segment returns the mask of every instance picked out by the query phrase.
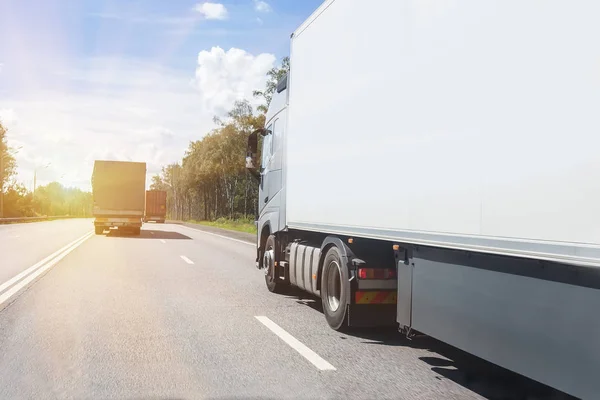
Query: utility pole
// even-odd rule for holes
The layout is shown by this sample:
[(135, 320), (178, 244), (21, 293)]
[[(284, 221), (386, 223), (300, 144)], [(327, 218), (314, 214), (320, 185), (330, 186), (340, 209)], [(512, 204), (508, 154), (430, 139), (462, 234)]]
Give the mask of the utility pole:
[[(34, 170), (33, 188), (33, 196), (35, 196), (36, 187), (37, 177), (37, 171), (38, 167), (35, 167)], [(41, 169), (45, 169), (49, 167), (51, 164), (50, 162), (48, 163), (42, 167), (41, 168)]]
[[(34, 169), (33, 188), (33, 195), (32, 195), (34, 203), (33, 201), (33, 203), (34, 213), (35, 211), (35, 195), (37, 179), (37, 171), (38, 167), (35, 167)], [(43, 169), (45, 169), (49, 167), (51, 164), (50, 162), (40, 168)]]

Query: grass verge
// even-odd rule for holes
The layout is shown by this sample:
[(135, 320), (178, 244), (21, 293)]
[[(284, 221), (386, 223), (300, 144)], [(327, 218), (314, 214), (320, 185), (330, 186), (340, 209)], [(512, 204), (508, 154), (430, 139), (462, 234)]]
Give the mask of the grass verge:
[(214, 221), (203, 221), (189, 220), (185, 222), (192, 223), (202, 225), (215, 227), (228, 230), (250, 233), (255, 234), (256, 232), (256, 227), (253, 221), (246, 219), (237, 220), (233, 220), (222, 218), (220, 218)]

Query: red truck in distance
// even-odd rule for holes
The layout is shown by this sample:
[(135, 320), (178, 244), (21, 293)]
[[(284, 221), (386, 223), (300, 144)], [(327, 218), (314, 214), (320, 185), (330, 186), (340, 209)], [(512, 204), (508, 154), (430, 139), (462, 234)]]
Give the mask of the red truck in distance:
[(166, 201), (167, 195), (166, 191), (156, 190), (150, 190), (146, 191), (145, 210), (144, 222), (153, 221), (157, 223), (164, 223), (166, 218)]

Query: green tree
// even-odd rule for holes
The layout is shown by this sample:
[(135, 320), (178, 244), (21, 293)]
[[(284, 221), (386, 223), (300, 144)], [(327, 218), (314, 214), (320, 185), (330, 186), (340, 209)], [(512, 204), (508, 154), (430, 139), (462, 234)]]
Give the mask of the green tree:
[(36, 189), (35, 197), (33, 199), (33, 207), (40, 215), (57, 216), (65, 216), (86, 217), (91, 216), (92, 206), (92, 196), (90, 192), (84, 192), (77, 188), (67, 188), (56, 182), (52, 182), (45, 186), (42, 186)]
[(161, 173), (152, 178), (151, 189), (167, 190), (168, 217), (178, 219), (212, 220), (220, 218), (255, 218), (258, 201), (258, 184), (245, 168), (245, 154), (248, 135), (253, 131), (265, 125), (265, 113), (275, 91), (278, 81), (289, 69), (289, 58), (284, 58), (280, 66), (272, 69), (267, 74), (268, 81), (264, 91), (255, 91), (253, 96), (262, 98), (265, 103), (258, 107), (257, 114), (248, 100), (236, 101), (224, 118), (214, 118), (216, 128), (198, 140), (190, 142), (187, 150), (181, 162), (163, 167)]
[(9, 186), (6, 190), (4, 197), (4, 217), (10, 218), (19, 217), (30, 217), (35, 216), (33, 201), (33, 196), (23, 185), (15, 183)]
[(152, 176), (151, 181), (150, 190), (159, 190), (166, 191), (170, 189), (170, 186), (167, 184), (162, 180), (162, 176), (159, 174), (155, 174), (157, 175)]
[(254, 215), (255, 205), (257, 195), (255, 185), (245, 169), (244, 158), (247, 137), (250, 132), (264, 125), (264, 115), (255, 115), (252, 107), (249, 102), (244, 100), (236, 102), (224, 120), (217, 120), (218, 127), (201, 139), (190, 144), (182, 163), (182, 194), (191, 209), (188, 214), (193, 218), (204, 219), (214, 219), (222, 217), (233, 218)]
[(34, 216), (38, 214), (52, 216), (67, 216), (90, 217), (92, 210), (92, 194), (76, 188), (65, 188), (59, 182), (54, 182), (36, 189), (35, 196), (22, 185), (10, 180), (16, 173), (16, 161), (11, 152), (7, 142), (7, 130), (0, 122), (0, 201), (2, 201), (3, 217), (11, 217)]
[(0, 190), (6, 190), (10, 180), (16, 173), (16, 161), (10, 151), (11, 150), (8, 145), (7, 136), (7, 129), (3, 126), (0, 120)]
[(16, 172), (16, 161), (10, 151), (7, 140), (7, 131), (0, 120), (0, 217), (5, 217), (5, 209), (4, 205), (5, 199), (5, 192), (9, 185), (10, 178), (14, 176)]
[(266, 73), (268, 78), (265, 90), (255, 90), (252, 95), (257, 98), (262, 98), (265, 102), (265, 103), (257, 107), (258, 111), (266, 114), (274, 93), (276, 92), (277, 84), (281, 78), (289, 72), (290, 68), (290, 61), (289, 57), (283, 57), (280, 67), (274, 67)]

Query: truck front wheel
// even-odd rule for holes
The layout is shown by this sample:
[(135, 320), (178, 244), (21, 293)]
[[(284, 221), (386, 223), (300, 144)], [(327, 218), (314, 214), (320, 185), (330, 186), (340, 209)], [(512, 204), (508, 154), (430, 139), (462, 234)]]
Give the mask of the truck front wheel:
[(265, 275), (265, 280), (267, 287), (270, 292), (276, 293), (280, 293), (284, 292), (287, 285), (275, 274), (275, 260), (276, 244), (274, 235), (270, 235), (267, 239), (262, 256), (262, 262)]
[(341, 330), (347, 327), (347, 306), (350, 295), (348, 285), (348, 269), (342, 262), (340, 253), (337, 247), (332, 247), (326, 254), (324, 261), (321, 277), (321, 293), (322, 305), (325, 317), (330, 327), (336, 330)]

